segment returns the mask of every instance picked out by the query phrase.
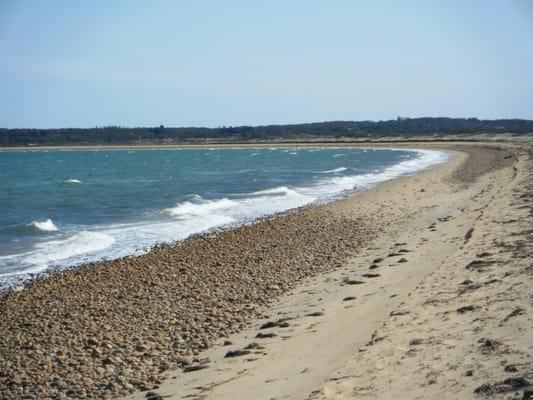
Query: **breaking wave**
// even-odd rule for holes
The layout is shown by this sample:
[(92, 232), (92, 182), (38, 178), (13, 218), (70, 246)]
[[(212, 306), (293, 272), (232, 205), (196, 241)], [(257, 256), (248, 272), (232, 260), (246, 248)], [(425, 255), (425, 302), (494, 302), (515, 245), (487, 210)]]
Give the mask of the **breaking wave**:
[(54, 231), (58, 231), (58, 229), (51, 219), (47, 219), (43, 221), (33, 221), (26, 225), (37, 230), (42, 231), (49, 232)]
[(336, 168), (331, 170), (329, 170), (318, 172), (324, 174), (333, 173), (337, 173), (342, 172), (347, 170), (347, 168), (343, 167), (338, 167), (340, 168)]

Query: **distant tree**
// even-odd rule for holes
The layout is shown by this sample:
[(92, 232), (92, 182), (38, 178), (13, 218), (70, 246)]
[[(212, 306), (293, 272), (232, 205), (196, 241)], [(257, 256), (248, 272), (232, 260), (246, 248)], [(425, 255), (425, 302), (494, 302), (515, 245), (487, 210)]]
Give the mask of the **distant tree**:
[(327, 138), (340, 137), (365, 138), (401, 135), (455, 134), (462, 133), (470, 134), (481, 133), (485, 134), (506, 132), (518, 134), (533, 134), (533, 121), (516, 119), (486, 120), (454, 118), (399, 118), (395, 120), (383, 121), (335, 121), (315, 123), (284, 125), (246, 126), (207, 128), (181, 127), (177, 128), (160, 126), (152, 128), (125, 128), (117, 126), (108, 126), (85, 129), (73, 128), (51, 129), (0, 129), (0, 145), (11, 146), (35, 144), (42, 145), (86, 144), (155, 142), (176, 142), (192, 140), (217, 139), (241, 140), (310, 137)]

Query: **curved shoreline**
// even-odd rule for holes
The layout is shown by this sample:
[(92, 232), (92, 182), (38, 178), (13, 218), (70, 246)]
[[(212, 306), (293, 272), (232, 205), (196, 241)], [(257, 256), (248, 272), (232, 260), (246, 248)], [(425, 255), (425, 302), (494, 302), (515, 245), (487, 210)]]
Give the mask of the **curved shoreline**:
[[(283, 293), (297, 287), (298, 283), (325, 272), (335, 270), (366, 245), (407, 218), (400, 210), (378, 210), (372, 197), (377, 191), (383, 193), (393, 186), (397, 188), (407, 182), (417, 182), (421, 175), (429, 176), (438, 171), (449, 171), (450, 161), (447, 168), (439, 167), (382, 184), (376, 191), (370, 190), (325, 206), (311, 208), (217, 234), (204, 236), (178, 245), (158, 248), (146, 255), (101, 263), (94, 267), (72, 270), (52, 278), (31, 283), (22, 291), (0, 296), (0, 314), (6, 322), (0, 329), (0, 352), (6, 356), (1, 360), (0, 369), (7, 372), (0, 380), (0, 394), (14, 397), (27, 393), (56, 395), (60, 393), (75, 397), (91, 394), (98, 397), (126, 394), (135, 389), (149, 389), (161, 383), (160, 373), (179, 366), (185, 366), (189, 357), (208, 347), (218, 338), (243, 329), (255, 318), (263, 316), (265, 308)], [(456, 182), (473, 174), (463, 168), (463, 173), (453, 178)], [(77, 374), (77, 378), (70, 384), (64, 379)], [(476, 171), (481, 174), (488, 170), (480, 167)], [(453, 163), (456, 168), (462, 160), (456, 159)], [(502, 154), (487, 149), (487, 154)], [(360, 208), (363, 203), (366, 207), (369, 214)], [(496, 160), (486, 161), (497, 167)], [(478, 164), (483, 162), (483, 156), (477, 159)]]
[[(359, 207), (391, 214), (404, 213), (404, 219), (362, 248), (357, 255), (336, 269), (307, 280), (268, 308), (268, 316), (257, 320), (248, 328), (191, 359), (182, 371), (172, 371), (151, 395), (174, 399), (198, 398), (220, 400), (301, 398), (322, 400), (352, 398), (407, 399), (418, 398), (472, 399), (477, 394), (498, 398), (519, 397), (521, 391), (526, 399), (533, 373), (530, 362), (532, 341), (524, 333), (533, 328), (529, 316), (533, 310), (528, 293), (530, 287), (531, 223), (531, 154), (516, 148), (499, 161), (481, 149), (472, 148), (467, 159), (461, 154), (450, 168), (435, 169), (412, 179), (388, 182), (357, 202), (345, 201), (336, 205), (336, 211), (358, 212)], [(138, 392), (127, 399), (143, 399), (146, 393)]]
[[(406, 151), (418, 152), (417, 164), (423, 164), (413, 171), (402, 172), (396, 171), (400, 167), (406, 169), (405, 162), (401, 162), (372, 175), (374, 181), (379, 176), (388, 174), (389, 170), (394, 169), (396, 175), (379, 180), (360, 187), (337, 193), (330, 193), (323, 197), (302, 206), (283, 210), (275, 213), (234, 221), (233, 223), (220, 225), (188, 236), (182, 239), (169, 241), (162, 241), (155, 244), (141, 245), (130, 250), (129, 254), (119, 254), (115, 253), (102, 257), (92, 257), (90, 252), (77, 255), (76, 257), (86, 259), (82, 261), (76, 261), (67, 259), (59, 261), (49, 265), (33, 265), (26, 267), (27, 271), (22, 271), (0, 274), (0, 292), (6, 290), (19, 290), (25, 285), (34, 280), (47, 279), (63, 272), (79, 268), (96, 265), (101, 262), (119, 260), (125, 257), (133, 257), (148, 253), (157, 247), (178, 245), (184, 241), (193, 240), (199, 237), (218, 233), (245, 225), (259, 223), (264, 220), (278, 217), (290, 212), (297, 212), (310, 207), (319, 207), (359, 193), (389, 180), (418, 173), (433, 166), (446, 162), (449, 155), (443, 156), (441, 154), (449, 154), (449, 151), (436, 150), (407, 147), (386, 146), (380, 148), (393, 151)], [(424, 160), (432, 150), (440, 154), (433, 155), (437, 160)], [(303, 192), (313, 188), (303, 186), (294, 189)], [(349, 146), (352, 148), (363, 149), (372, 149), (372, 147)], [(346, 178), (356, 178), (364, 175), (346, 176)], [(16, 254), (12, 257), (22, 256), (25, 254)], [(64, 239), (66, 242), (72, 238)], [(333, 147), (341, 149), (343, 147)], [(97, 233), (102, 231), (93, 231)]]

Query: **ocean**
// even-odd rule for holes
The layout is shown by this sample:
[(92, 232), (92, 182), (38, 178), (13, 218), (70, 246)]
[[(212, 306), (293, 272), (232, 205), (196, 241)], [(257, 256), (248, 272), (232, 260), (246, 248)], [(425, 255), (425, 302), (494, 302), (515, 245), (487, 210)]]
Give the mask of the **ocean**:
[(47, 150), (9, 151), (0, 152), (0, 288), (14, 286), (40, 273), (105, 259), (110, 259), (147, 252), (154, 245), (182, 240), (192, 235), (251, 222), (260, 218), (299, 207), (331, 201), (401, 175), (409, 174), (446, 160), (446, 154), (441, 151), (350, 148), (246, 148), (170, 149)]

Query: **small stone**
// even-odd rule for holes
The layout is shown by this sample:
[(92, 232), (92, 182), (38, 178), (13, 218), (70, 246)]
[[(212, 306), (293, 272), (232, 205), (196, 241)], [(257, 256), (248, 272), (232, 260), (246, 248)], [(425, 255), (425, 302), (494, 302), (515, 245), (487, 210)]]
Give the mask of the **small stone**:
[(467, 312), (475, 310), (476, 307), (473, 305), (466, 305), (461, 307), (456, 310), (457, 312), (462, 314)]
[(90, 387), (94, 385), (94, 381), (91, 378), (87, 377), (83, 377), (81, 381), (84, 386), (88, 386)]
[(518, 371), (516, 366), (512, 364), (508, 364), (510, 365), (506, 365), (504, 369), (505, 372), (516, 372)]
[(193, 362), (193, 358), (188, 356), (179, 356), (176, 361), (181, 365), (185, 365), (187, 366), (192, 364)]
[(290, 325), (286, 320), (282, 319), (283, 320), (273, 321), (269, 321), (260, 326), (259, 330), (260, 329), (267, 329), (275, 327), (279, 327), (283, 328), (291, 326)]
[(105, 365), (113, 365), (115, 364), (115, 360), (113, 358), (109, 357), (106, 358), (101, 362)]
[(366, 282), (353, 279), (345, 278), (343, 279), (343, 283), (350, 285), (356, 285), (363, 284)]
[(240, 356), (247, 355), (251, 353), (249, 350), (243, 350), (239, 349), (237, 350), (229, 351), (225, 354), (225, 358), (239, 357)]
[(140, 352), (146, 352), (148, 349), (149, 348), (145, 345), (141, 343), (140, 343), (136, 345), (135, 349)]
[(145, 396), (147, 399), (152, 400), (163, 400), (163, 397), (160, 395), (154, 392), (150, 391), (148, 391)]
[(186, 366), (183, 368), (183, 372), (187, 373), (204, 369), (210, 367), (206, 364), (193, 364), (195, 365), (190, 365)]
[(251, 343), (247, 345), (244, 349), (248, 350), (257, 349), (262, 349), (263, 347), (257, 343), (255, 342), (251, 342)]
[(307, 314), (307, 316), (314, 317), (323, 316), (324, 314), (325, 313), (321, 311), (317, 311), (312, 313)]
[(265, 338), (270, 338), (275, 337), (278, 335), (272, 332), (265, 333), (259, 332), (255, 337), (260, 339)]

